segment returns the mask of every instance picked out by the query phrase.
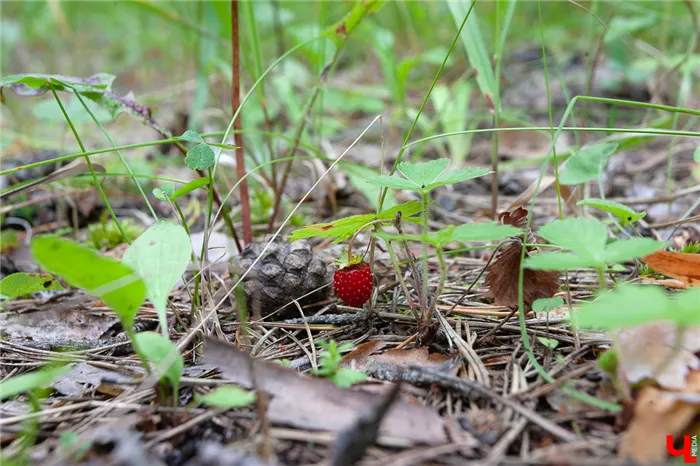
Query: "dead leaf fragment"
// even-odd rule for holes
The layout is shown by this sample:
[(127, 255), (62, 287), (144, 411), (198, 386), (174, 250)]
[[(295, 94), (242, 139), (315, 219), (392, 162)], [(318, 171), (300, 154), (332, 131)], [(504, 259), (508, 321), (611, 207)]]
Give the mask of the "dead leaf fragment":
[(666, 251), (658, 251), (654, 253), (644, 257), (643, 260), (645, 262), (656, 271), (662, 274), (679, 280), (691, 286), (696, 286), (700, 285), (700, 254), (694, 254)]
[(415, 366), (440, 370), (445, 368), (453, 358), (439, 353), (429, 353), (427, 349), (423, 347), (408, 349), (402, 349), (394, 348), (380, 354), (372, 354), (385, 346), (385, 343), (380, 340), (372, 340), (359, 346), (353, 351), (344, 356), (341, 362), (341, 367), (362, 370), (369, 363), (374, 361), (399, 366)]
[(6, 336), (13, 340), (26, 339), (35, 343), (62, 344), (72, 341), (85, 340), (96, 340), (101, 339), (104, 333), (119, 321), (116, 316), (100, 312), (91, 312), (80, 309), (69, 309), (65, 310), (50, 310), (24, 313), (19, 315), (11, 314), (0, 314), (0, 336)]
[(626, 377), (630, 382), (635, 383), (650, 378), (656, 380), (661, 386), (672, 389), (681, 389), (686, 386), (686, 377), (690, 370), (700, 369), (700, 360), (693, 354), (700, 350), (700, 328), (686, 328), (681, 336), (680, 347), (676, 348), (678, 337), (678, 327), (669, 322), (660, 321), (628, 329), (624, 329), (618, 332), (619, 348), (620, 355), (619, 360)]
[[(294, 370), (272, 363), (255, 361), (257, 387), (272, 397), (268, 407), (268, 418), (271, 423), (304, 429), (339, 432), (351, 426), (367, 408), (378, 401), (379, 397), (370, 393), (342, 388), (327, 380), (301, 374)], [(444, 428), (444, 421), (434, 409), (397, 400), (389, 409), (381, 426), (379, 443), (388, 445), (441, 444), (448, 441)], [(218, 367), (225, 379), (249, 389), (254, 389), (250, 372), (250, 360), (248, 355), (229, 344), (212, 338), (207, 338), (205, 344), (204, 362)]]
[[(635, 405), (634, 416), (627, 431), (623, 436), (618, 452), (618, 457), (632, 459), (641, 463), (659, 463), (665, 460), (667, 456), (666, 445), (666, 435), (676, 436), (682, 433), (694, 418), (697, 410), (695, 406), (672, 398), (665, 395), (666, 392), (652, 386), (646, 386), (640, 392)], [(700, 393), (700, 372), (694, 371), (687, 378), (687, 385), (683, 388), (682, 393)]]

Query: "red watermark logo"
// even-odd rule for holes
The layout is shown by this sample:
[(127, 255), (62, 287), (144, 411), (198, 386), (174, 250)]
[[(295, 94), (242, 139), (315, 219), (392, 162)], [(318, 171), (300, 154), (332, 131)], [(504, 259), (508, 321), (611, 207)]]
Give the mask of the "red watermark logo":
[(690, 436), (688, 435), (683, 436), (683, 447), (679, 449), (675, 449), (673, 436), (667, 434), (666, 439), (666, 449), (671, 456), (682, 456), (684, 463), (697, 463), (697, 435)]

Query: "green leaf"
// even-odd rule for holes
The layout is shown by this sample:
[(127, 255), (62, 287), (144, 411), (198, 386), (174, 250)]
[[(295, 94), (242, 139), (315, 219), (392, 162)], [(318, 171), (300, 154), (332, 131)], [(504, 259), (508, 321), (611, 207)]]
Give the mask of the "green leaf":
[(604, 256), (604, 262), (608, 264), (622, 262), (636, 258), (645, 256), (665, 247), (665, 242), (658, 241), (647, 238), (631, 238), (626, 240), (617, 240), (607, 245)]
[(178, 139), (190, 142), (199, 143), (203, 143), (204, 141), (200, 134), (192, 130), (187, 130), (180, 136), (176, 138)]
[(475, 167), (467, 167), (440, 174), (434, 182), (429, 185), (429, 189), (433, 189), (440, 186), (452, 184), (480, 177), (492, 173), (492, 171), (488, 169)]
[(696, 163), (700, 163), (700, 146), (699, 146), (695, 149), (693, 158)]
[(524, 264), (524, 268), (535, 270), (564, 270), (582, 268), (595, 267), (601, 264), (596, 259), (577, 255), (569, 253), (542, 253), (531, 256), (525, 259)]
[(200, 143), (189, 151), (188, 152), (185, 158), (185, 162), (188, 167), (194, 170), (205, 170), (211, 166), (214, 163), (215, 157), (214, 151), (205, 143)]
[(0, 294), (7, 296), (9, 300), (19, 296), (28, 295), (37, 291), (52, 290), (64, 290), (63, 286), (50, 274), (29, 273), (20, 272), (9, 275), (0, 282)]
[(122, 263), (130, 267), (141, 276), (146, 286), (146, 295), (156, 309), (162, 330), (167, 336), (167, 326), (166, 309), (168, 296), (174, 285), (185, 271), (190, 260), (192, 249), (192, 245), (189, 237), (183, 227), (168, 220), (160, 220), (151, 226), (130, 245), (123, 257)]
[(122, 323), (123, 327), (129, 331), (133, 326), (133, 319), (144, 300), (146, 292), (146, 287), (142, 279), (128, 266), (110, 258), (102, 256), (93, 250), (77, 244), (70, 240), (48, 235), (35, 237), (31, 242), (31, 251), (34, 258), (41, 266), (50, 272), (60, 276), (70, 285), (81, 288), (101, 299), (116, 312)]
[(598, 178), (602, 172), (608, 157), (614, 153), (618, 148), (618, 144), (614, 143), (603, 143), (601, 144), (594, 144), (583, 148), (574, 154), (566, 163), (559, 175), (559, 180), (561, 184), (568, 185), (580, 184)]
[(405, 190), (420, 190), (420, 186), (415, 185), (413, 182), (397, 176), (368, 174), (362, 174), (361, 176), (365, 181), (394, 189)]
[(677, 325), (684, 326), (694, 326), (700, 324), (700, 288), (691, 288), (674, 296), (674, 298), (670, 298), (670, 306), (672, 314), (667, 320), (673, 320)]
[(37, 370), (10, 378), (0, 382), (0, 400), (4, 400), (19, 394), (47, 386), (56, 378), (70, 370), (70, 365), (66, 365), (61, 367), (56, 367)]
[(632, 209), (622, 204), (608, 200), (593, 198), (583, 199), (576, 204), (579, 205), (590, 206), (610, 213), (616, 216), (623, 225), (633, 223), (645, 217), (646, 212), (637, 213)]
[(340, 368), (335, 374), (329, 377), (335, 384), (341, 387), (348, 388), (357, 383), (363, 382), (367, 379), (367, 375), (360, 371), (352, 369)]
[(324, 223), (312, 225), (293, 231), (289, 237), (290, 241), (293, 241), (304, 238), (316, 237), (327, 238), (336, 238), (333, 243), (338, 243), (347, 239), (356, 233), (358, 229), (370, 222), (377, 220), (385, 220), (389, 222), (393, 221), (397, 213), (401, 212), (403, 220), (410, 220), (410, 217), (421, 211), (421, 205), (420, 201), (409, 201), (409, 202), (392, 207), (377, 214), (368, 214), (352, 216), (340, 219), (330, 223)]
[[(496, 80), (494, 71), (491, 65), (490, 55), (486, 47), (486, 43), (480, 29), (476, 8), (473, 8), (460, 35), (461, 40), (466, 52), (471, 66), (475, 71), (476, 80), (481, 92), (485, 99), (490, 110), (494, 110), (496, 104), (494, 101), (498, 84)], [(460, 2), (448, 1), (447, 4), (452, 14), (455, 24), (459, 27), (462, 23), (469, 10), (469, 2)]]
[(354, 2), (353, 7), (350, 12), (337, 22), (323, 31), (322, 35), (332, 41), (337, 47), (341, 47), (347, 37), (367, 14), (374, 13), (386, 3), (386, 1), (372, 0), (359, 0)]
[(403, 162), (398, 164), (397, 169), (408, 180), (420, 188), (425, 188), (436, 180), (448, 166), (450, 162), (449, 159), (443, 158), (427, 162), (419, 163)]
[[(159, 374), (163, 378), (168, 379), (173, 387), (174, 394), (178, 392), (180, 378), (184, 367), (184, 361), (176, 346), (165, 336), (154, 332), (140, 332), (135, 335), (135, 341), (139, 349), (146, 358), (154, 363), (156, 369), (163, 369)], [(162, 364), (167, 364), (167, 368), (161, 368)]]
[(173, 200), (177, 199), (197, 189), (202, 188), (210, 183), (210, 179), (206, 177), (202, 177), (191, 181), (174, 191), (174, 193), (169, 197)]
[(559, 342), (558, 340), (542, 337), (537, 337), (538, 340), (542, 345), (551, 349), (555, 349), (558, 346)]
[(545, 312), (547, 313), (554, 309), (555, 309), (564, 305), (564, 300), (560, 297), (556, 296), (551, 298), (540, 298), (535, 300), (532, 305), (532, 310), (535, 312)]
[(167, 182), (162, 184), (160, 188), (154, 188), (153, 193), (156, 198), (160, 200), (164, 200), (168, 198), (172, 199), (172, 197), (175, 191), (174, 184), (171, 182)]
[(607, 228), (603, 223), (595, 219), (582, 217), (574, 218), (569, 217), (561, 220), (556, 220), (546, 224), (541, 227), (538, 232), (539, 236), (554, 244), (561, 246), (574, 252), (581, 256), (591, 258), (602, 259), (602, 255), (607, 241)]
[(197, 403), (212, 407), (225, 408), (239, 408), (249, 405), (255, 401), (257, 395), (253, 392), (247, 391), (235, 386), (224, 385), (218, 387), (214, 390), (204, 395), (195, 393), (195, 400)]
[[(607, 291), (593, 302), (582, 305), (577, 312), (576, 321), (582, 327), (610, 330), (632, 327), (659, 320), (672, 320), (673, 316), (669, 304), (669, 300), (661, 288), (656, 286), (624, 284), (612, 291)], [(699, 318), (696, 311), (696, 320)]]

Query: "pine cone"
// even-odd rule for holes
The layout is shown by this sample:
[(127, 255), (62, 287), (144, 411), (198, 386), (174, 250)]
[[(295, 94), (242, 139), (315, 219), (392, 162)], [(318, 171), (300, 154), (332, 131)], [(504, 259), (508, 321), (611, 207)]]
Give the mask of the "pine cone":
[[(329, 292), (329, 287), (325, 287), (301, 299), (301, 297), (325, 285), (328, 281), (326, 264), (322, 259), (314, 255), (308, 242), (301, 240), (291, 243), (278, 236), (270, 245), (264, 255), (247, 275), (243, 281), (243, 287), (247, 300), (249, 315), (267, 315), (298, 298), (300, 305), (325, 299)], [(267, 235), (263, 241), (249, 244), (239, 257), (233, 259), (232, 276), (235, 280), (254, 264), (253, 263), (263, 250), (272, 235)], [(290, 304), (279, 315), (298, 314), (298, 310), (294, 304)]]

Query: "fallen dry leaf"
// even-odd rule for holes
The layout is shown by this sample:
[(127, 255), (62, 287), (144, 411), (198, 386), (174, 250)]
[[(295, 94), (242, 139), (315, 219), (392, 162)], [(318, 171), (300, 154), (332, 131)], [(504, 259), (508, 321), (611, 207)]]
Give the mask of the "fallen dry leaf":
[(341, 367), (358, 369), (362, 370), (370, 361), (374, 361), (401, 366), (415, 366), (440, 370), (445, 368), (452, 359), (452, 357), (443, 355), (439, 353), (429, 353), (427, 349), (423, 347), (408, 349), (400, 349), (394, 348), (380, 354), (372, 354), (385, 346), (385, 343), (380, 340), (372, 340), (359, 346), (353, 351), (344, 356), (341, 362)]
[(0, 336), (6, 336), (13, 340), (29, 340), (34, 343), (63, 344), (73, 341), (86, 340), (97, 340), (103, 338), (103, 334), (119, 321), (116, 316), (100, 312), (92, 312), (73, 308), (74, 309), (37, 311), (20, 314), (0, 314)]
[(700, 328), (686, 328), (683, 333), (680, 348), (676, 348), (678, 335), (678, 327), (668, 322), (660, 321), (619, 331), (617, 336), (619, 341), (619, 361), (626, 377), (632, 383), (639, 382), (647, 378), (651, 378), (657, 381), (663, 387), (674, 389), (682, 389), (686, 384), (686, 377), (690, 370), (700, 369), (700, 360), (693, 354), (700, 350)]
[(696, 286), (700, 285), (700, 254), (694, 254), (665, 251), (658, 251), (647, 256), (643, 257), (643, 261), (656, 271), (662, 274), (679, 280), (691, 286)]
[[(634, 410), (634, 416), (627, 431), (623, 436), (618, 452), (618, 457), (631, 459), (643, 463), (659, 463), (665, 460), (667, 456), (666, 445), (666, 435), (676, 436), (682, 433), (696, 415), (697, 408), (690, 404), (666, 396), (664, 391), (652, 386), (646, 386), (640, 392), (637, 398)], [(700, 372), (694, 371), (687, 378), (687, 382), (681, 393), (700, 393)]]
[[(278, 364), (255, 361), (257, 386), (272, 397), (268, 406), (268, 418), (271, 423), (304, 429), (339, 432), (353, 425), (365, 410), (381, 398), (371, 393), (342, 388), (327, 380), (304, 375)], [(379, 443), (388, 445), (441, 444), (448, 441), (444, 428), (444, 421), (433, 408), (397, 401), (389, 409), (381, 426)], [(251, 380), (249, 356), (226, 342), (207, 337), (205, 344), (204, 362), (218, 367), (225, 379), (249, 389), (254, 388)]]
[[(486, 297), (495, 298), (495, 305), (504, 306), (514, 309), (518, 307), (518, 284), (522, 241), (521, 237), (512, 237), (512, 242), (501, 247), (487, 269), (485, 284), (488, 289)], [(525, 306), (528, 311), (535, 299), (544, 298), (551, 298), (560, 288), (559, 272), (525, 269), (523, 280), (523, 299)], [(506, 225), (510, 225), (520, 228), (526, 228), (528, 211), (521, 207), (511, 212), (504, 212), (499, 215), (500, 222)], [(533, 244), (536, 240), (532, 232), (528, 231), (528, 242)], [(528, 248), (524, 257), (528, 257), (528, 252), (535, 248)]]

